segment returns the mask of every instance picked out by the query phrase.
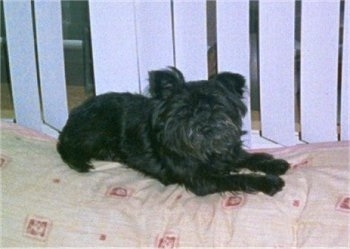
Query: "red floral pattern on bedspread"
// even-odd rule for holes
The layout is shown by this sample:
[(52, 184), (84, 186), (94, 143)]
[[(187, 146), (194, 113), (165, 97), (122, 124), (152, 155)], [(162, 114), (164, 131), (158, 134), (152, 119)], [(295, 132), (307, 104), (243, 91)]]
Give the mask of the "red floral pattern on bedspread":
[(132, 195), (133, 191), (132, 189), (124, 188), (126, 187), (116, 186), (110, 186), (105, 194), (105, 196), (109, 197), (124, 198), (130, 197)]
[(223, 199), (222, 202), (222, 207), (225, 209), (233, 209), (242, 207), (244, 205), (245, 199), (244, 195), (231, 195), (233, 196), (228, 196)]
[(157, 237), (156, 242), (156, 248), (169, 249), (175, 248), (178, 246), (179, 240), (179, 236), (175, 233), (170, 231), (165, 233), (164, 234)]
[(52, 221), (46, 218), (35, 216), (28, 216), (25, 222), (24, 235), (28, 237), (42, 241), (46, 241), (49, 235), (52, 225)]
[(312, 158), (310, 155), (309, 157), (299, 161), (295, 163), (292, 163), (291, 165), (291, 169), (298, 169), (303, 167), (312, 166)]
[(301, 201), (296, 199), (294, 201), (293, 199), (293, 204), (291, 204), (295, 207), (300, 207)]
[(4, 168), (9, 162), (10, 161), (9, 157), (6, 156), (2, 154), (0, 154), (0, 169)]
[(346, 212), (350, 212), (350, 196), (343, 196), (339, 201), (336, 206), (336, 210)]

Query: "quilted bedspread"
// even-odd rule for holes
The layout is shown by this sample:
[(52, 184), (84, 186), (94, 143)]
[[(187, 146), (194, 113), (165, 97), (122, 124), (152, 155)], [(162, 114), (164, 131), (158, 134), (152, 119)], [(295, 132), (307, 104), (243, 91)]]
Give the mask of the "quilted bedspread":
[(349, 152), (350, 146), (348, 142), (340, 142), (305, 145), (268, 150), (277, 157), (283, 158), (289, 161), (293, 167), (283, 177), (286, 183), (284, 190), (272, 197), (261, 194), (228, 193), (197, 197), (176, 185), (166, 187), (161, 184), (119, 164), (108, 162), (96, 162), (97, 171), (81, 174), (70, 169), (62, 162), (55, 149), (56, 141), (52, 138), (14, 124), (1, 122), (1, 150), (0, 167), (2, 188), (1, 217), (2, 228), (1, 247), (73, 246), (78, 247), (143, 247), (158, 248), (213, 247), (312, 247), (349, 247), (350, 192), (349, 187), (350, 177)]

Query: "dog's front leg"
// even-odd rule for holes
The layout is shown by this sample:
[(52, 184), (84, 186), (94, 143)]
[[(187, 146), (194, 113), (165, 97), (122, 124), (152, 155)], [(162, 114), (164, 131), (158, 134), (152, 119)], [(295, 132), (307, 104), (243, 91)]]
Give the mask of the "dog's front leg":
[(239, 168), (240, 169), (244, 168), (248, 169), (252, 171), (258, 171), (273, 175), (283, 175), (288, 170), (290, 166), (288, 162), (282, 159), (277, 159), (272, 156), (272, 155), (265, 153), (255, 153), (249, 154), (251, 153), (244, 152), (244, 155), (235, 163), (235, 167)]
[(239, 191), (248, 192), (246, 193), (262, 192), (266, 194), (271, 196), (280, 191), (281, 191), (284, 185), (284, 181), (280, 177), (273, 175), (264, 175), (266, 176), (255, 174), (237, 174), (235, 175), (215, 176), (211, 176), (205, 175), (195, 179), (192, 179), (191, 182), (185, 183), (185, 187), (197, 195), (202, 196), (214, 193), (220, 192), (224, 192), (228, 191), (230, 192)]

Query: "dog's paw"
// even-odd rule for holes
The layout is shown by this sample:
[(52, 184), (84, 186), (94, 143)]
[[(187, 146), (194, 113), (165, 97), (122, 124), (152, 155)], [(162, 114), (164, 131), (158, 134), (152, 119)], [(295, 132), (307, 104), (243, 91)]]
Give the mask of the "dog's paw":
[(267, 174), (279, 176), (279, 175), (283, 175), (290, 167), (289, 163), (286, 161), (282, 159), (275, 159), (272, 155), (265, 153), (254, 153), (256, 154), (252, 154), (245, 160), (243, 160), (240, 166), (242, 168), (246, 168), (253, 171), (258, 172), (262, 172)]
[(80, 162), (74, 161), (76, 162), (66, 162), (70, 168), (80, 173), (84, 173), (91, 172), (89, 171), (94, 169), (94, 168), (90, 163), (84, 162), (82, 162), (78, 161)]
[(258, 190), (268, 195), (272, 196), (274, 195), (278, 192), (282, 190), (285, 184), (283, 180), (279, 177), (274, 175), (266, 175), (261, 181), (259, 185), (259, 189)]
[(270, 161), (269, 162), (270, 166), (268, 172), (266, 172), (273, 175), (277, 175), (277, 176), (285, 174), (290, 167), (289, 163), (286, 161), (282, 159), (274, 159)]
[(277, 176), (285, 174), (286, 172), (290, 167), (289, 163), (286, 161), (282, 159), (270, 159), (268, 160), (264, 160), (256, 162), (253, 165), (255, 171), (260, 171), (266, 173), (266, 174), (275, 175)]

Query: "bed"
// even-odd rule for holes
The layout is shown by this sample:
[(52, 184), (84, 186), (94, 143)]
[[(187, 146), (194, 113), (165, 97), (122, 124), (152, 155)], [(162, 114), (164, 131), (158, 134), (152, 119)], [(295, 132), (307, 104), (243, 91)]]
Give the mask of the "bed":
[(165, 187), (161, 184), (119, 164), (108, 162), (95, 162), (96, 171), (85, 174), (77, 173), (66, 166), (61, 160), (55, 149), (56, 139), (12, 123), (1, 122), (1, 159), (0, 171), (2, 175), (2, 247), (35, 247), (39, 246), (64, 247), (105, 247), (109, 246), (134, 248), (139, 247), (164, 248), (207, 247), (331, 247), (349, 247), (350, 192), (349, 187), (349, 142), (322, 143), (272, 149), (267, 151), (290, 162), (291, 168), (284, 177), (287, 186), (280, 192), (272, 197), (261, 194), (228, 193), (197, 197), (177, 185)]

